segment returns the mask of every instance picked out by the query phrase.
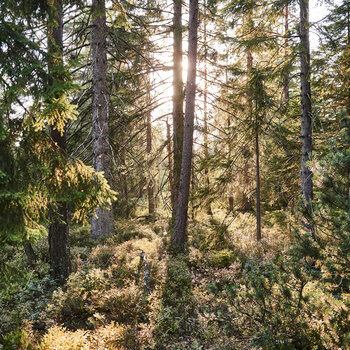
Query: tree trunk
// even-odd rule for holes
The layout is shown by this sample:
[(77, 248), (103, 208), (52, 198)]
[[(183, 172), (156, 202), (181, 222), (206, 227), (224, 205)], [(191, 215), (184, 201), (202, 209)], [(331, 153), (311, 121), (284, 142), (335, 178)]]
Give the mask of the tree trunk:
[(195, 104), (196, 82), (197, 39), (198, 23), (198, 0), (190, 0), (189, 15), (189, 26), (188, 49), (188, 68), (186, 90), (186, 106), (185, 113), (184, 138), (182, 156), (181, 172), (179, 193), (175, 221), (174, 232), (172, 242), (172, 247), (180, 251), (184, 250), (187, 222), (188, 203), (191, 175), (191, 170), (193, 143), (194, 116)]
[(310, 74), (311, 76), (310, 65), (310, 54), (309, 31), (309, 5), (308, 0), (300, 0), (300, 42), (301, 46), (300, 50), (301, 68), (301, 128), (302, 150), (301, 173), (301, 191), (307, 212), (310, 217), (312, 216), (313, 184), (312, 177), (313, 175), (307, 163), (311, 160), (312, 144), (312, 116), (311, 95)]
[[(208, 141), (208, 125), (207, 121), (208, 117), (207, 104), (208, 84), (207, 79), (207, 35), (206, 2), (204, 4), (204, 131), (203, 129), (204, 137), (204, 155), (207, 160), (209, 158)], [(207, 189), (206, 193), (209, 194), (210, 190), (210, 184), (209, 171), (207, 167), (205, 167), (205, 182)], [(213, 216), (212, 208), (209, 200), (206, 207), (207, 215)]]
[[(127, 146), (123, 145), (120, 151), (120, 157), (121, 163), (123, 167), (123, 171), (121, 177), (122, 189), (123, 193), (122, 206), (122, 216), (129, 219), (130, 215), (131, 209), (129, 205), (129, 193), (128, 180), (128, 176), (126, 173), (127, 166), (126, 151), (126, 147)], [(125, 143), (125, 134), (123, 131), (123, 135), (122, 139)]]
[[(152, 135), (151, 112), (151, 103), (150, 88), (150, 84), (148, 80), (147, 87), (147, 100), (146, 131), (147, 132), (146, 139), (146, 150), (148, 158), (151, 159), (152, 147)], [(147, 189), (148, 197), (148, 211), (150, 216), (154, 214), (155, 209), (154, 192), (154, 185), (151, 170), (151, 160), (149, 160), (149, 164), (148, 165), (150, 177), (148, 181)]]
[(53, 277), (56, 280), (62, 285), (68, 278), (70, 274), (71, 270), (70, 251), (68, 221), (68, 217), (67, 202), (61, 202), (57, 204), (57, 209), (55, 209), (55, 213), (53, 214), (53, 210), (51, 210), (51, 215), (56, 217), (55, 221), (50, 224), (49, 229), (49, 249), (50, 261)]
[[(347, 47), (344, 49), (349, 52), (350, 52), (350, 2), (347, 2)], [(350, 115), (350, 78), (348, 74), (347, 85), (347, 97), (345, 102), (346, 104), (347, 114), (349, 118)], [(348, 198), (350, 201), (350, 166), (349, 164), (348, 171)], [(350, 136), (350, 127), (348, 133)], [(349, 213), (349, 219), (350, 217), (350, 211)]]
[[(232, 213), (234, 210), (234, 199), (232, 193), (232, 183), (230, 183), (229, 186), (229, 195), (228, 199), (229, 209), (229, 213)], [(229, 137), (228, 151), (228, 155), (229, 161), (231, 161), (232, 151), (232, 147), (231, 140)], [(231, 125), (231, 120), (230, 115), (228, 115), (227, 126), (228, 126), (228, 130), (230, 131)], [(227, 78), (226, 80), (226, 85), (227, 83)]]
[[(50, 210), (50, 221), (48, 238), (49, 242), (49, 250), (50, 262), (53, 278), (61, 284), (65, 283), (69, 276), (71, 271), (70, 250), (68, 218), (68, 207), (66, 202), (56, 202), (56, 208)], [(51, 0), (49, 4), (48, 41), (48, 54), (49, 58), (48, 67), (48, 71), (50, 78), (49, 87), (52, 89), (56, 88), (57, 92), (49, 98), (58, 98), (63, 94), (63, 90), (62, 86), (64, 82), (63, 69), (63, 5), (61, 0)], [(50, 129), (50, 136), (55, 148), (56, 146), (59, 152), (66, 153), (66, 133), (61, 134), (53, 125)]]
[(255, 142), (256, 164), (256, 213), (257, 235), (257, 239), (258, 243), (260, 241), (262, 236), (261, 233), (261, 210), (260, 189), (260, 160), (259, 139), (259, 134), (258, 117), (257, 112), (258, 114), (258, 110), (256, 107), (255, 128)]
[[(287, 59), (288, 54), (288, 50), (289, 44), (287, 34), (288, 36), (289, 26), (289, 9), (287, 4), (285, 7), (284, 20), (285, 18), (285, 40), (284, 44), (285, 52), (285, 56)], [(285, 106), (288, 107), (289, 101), (289, 64), (284, 74), (284, 75), (283, 90), (284, 88), (283, 94)]]
[[(195, 180), (194, 167), (193, 156), (192, 154), (191, 171), (191, 177), (190, 192), (193, 193), (194, 193), (196, 187)], [(193, 222), (195, 219), (196, 214), (195, 211), (195, 202), (192, 198), (191, 203), (191, 218)]]
[(233, 212), (234, 208), (234, 203), (233, 196), (229, 196), (229, 212)]
[[(110, 185), (111, 181), (111, 172), (110, 165), (111, 159), (109, 141), (109, 120), (108, 103), (107, 80), (107, 65), (106, 42), (106, 25), (105, 4), (105, 0), (92, 0), (92, 12), (93, 24), (91, 32), (92, 59), (93, 65), (93, 72), (92, 87), (93, 91), (92, 106), (93, 142), (93, 165), (96, 171), (103, 172), (105, 177)], [(104, 235), (108, 235), (114, 231), (113, 214), (112, 208), (96, 208), (92, 221), (91, 228), (91, 233), (92, 237), (97, 238)]]
[(166, 122), (167, 132), (167, 139), (168, 143), (167, 147), (168, 157), (168, 161), (169, 181), (170, 192), (171, 200), (172, 205), (174, 202), (173, 195), (174, 197), (173, 184), (173, 178), (172, 159), (172, 151), (171, 138), (170, 125), (167, 118)]
[[(229, 194), (228, 200), (229, 208), (229, 213), (232, 213), (234, 209), (234, 202), (232, 186), (232, 179), (229, 184), (228, 194)], [(226, 84), (225, 91), (225, 95), (228, 95), (228, 83), (229, 85), (228, 76), (228, 62), (226, 62), (225, 77), (225, 86)], [(229, 163), (231, 161), (232, 151), (232, 146), (231, 139), (229, 136), (228, 143), (228, 159)], [(227, 127), (229, 134), (231, 131), (231, 120), (229, 112), (227, 115)]]
[[(242, 207), (242, 211), (245, 212), (249, 211), (251, 208), (251, 204), (250, 199), (249, 199), (247, 194), (247, 190), (249, 187), (250, 183), (250, 179), (249, 172), (250, 164), (249, 159), (246, 159), (245, 162), (243, 172), (243, 186)], [(247, 74), (248, 78), (253, 64), (253, 57), (251, 52), (249, 48), (247, 51)], [(252, 97), (247, 94), (247, 118), (251, 118), (252, 114), (252, 105), (251, 98)], [(247, 145), (246, 148), (247, 153), (250, 153), (249, 149), (249, 145)], [(248, 20), (250, 21), (251, 16), (249, 13)], [(248, 79), (248, 84), (249, 82), (249, 78)]]
[(183, 101), (184, 97), (183, 92), (182, 65), (182, 0), (174, 0), (173, 34), (173, 113), (173, 148), (174, 154), (173, 181), (173, 218), (175, 218), (177, 203), (179, 192), (179, 187), (181, 170), (182, 154), (184, 131)]

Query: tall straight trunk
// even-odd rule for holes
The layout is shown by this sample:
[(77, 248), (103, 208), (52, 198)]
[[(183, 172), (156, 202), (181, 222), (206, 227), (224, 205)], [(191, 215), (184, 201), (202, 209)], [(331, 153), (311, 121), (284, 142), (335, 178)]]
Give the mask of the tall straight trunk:
[[(285, 21), (285, 31), (284, 29), (285, 35), (285, 40), (284, 44), (285, 52), (285, 56), (287, 59), (288, 54), (288, 50), (289, 44), (288, 37), (287, 37), (289, 29), (289, 8), (287, 4), (285, 7), (284, 19)], [(284, 91), (283, 92), (284, 102), (287, 107), (288, 107), (289, 101), (289, 68), (288, 66), (284, 74), (284, 78), (283, 87)]]
[(182, 67), (182, 0), (174, 0), (173, 34), (173, 110), (173, 152), (174, 156), (173, 177), (173, 218), (175, 218), (177, 203), (179, 192), (180, 176), (181, 172), (182, 152), (184, 132), (183, 100), (184, 100), (183, 90)]
[[(210, 158), (209, 157), (208, 140), (208, 125), (207, 121), (208, 117), (207, 98), (208, 92), (207, 69), (207, 30), (206, 7), (206, 0), (204, 3), (204, 131), (203, 129), (204, 137), (204, 154), (206, 159)], [(210, 186), (209, 171), (206, 166), (205, 171), (205, 184), (209, 194)], [(206, 209), (208, 215), (212, 216), (213, 214), (211, 207), (210, 202), (208, 202)]]
[[(230, 183), (228, 203), (229, 205), (229, 212), (233, 212), (234, 208), (234, 200), (232, 194), (232, 190), (231, 186), (232, 186)], [(229, 161), (231, 161), (232, 151), (231, 139), (229, 139), (228, 149), (228, 153)], [(230, 115), (228, 115), (227, 124), (228, 130), (230, 130), (231, 126), (231, 120)], [(226, 85), (227, 83), (227, 78), (226, 80)]]
[[(233, 212), (234, 208), (234, 201), (232, 193), (232, 185), (230, 184), (228, 201), (229, 207), (229, 212)], [(229, 137), (228, 150), (228, 160), (231, 161), (232, 151), (232, 147), (231, 140)], [(230, 114), (228, 114), (227, 122), (227, 126), (229, 133), (230, 131), (231, 125), (231, 121)], [(229, 85), (228, 84), (228, 73), (226, 68), (225, 73), (225, 79), (226, 87)], [(226, 96), (228, 93), (227, 88), (226, 88), (225, 87)], [(226, 66), (228, 67), (228, 63)]]
[[(93, 145), (93, 165), (96, 171), (103, 172), (105, 177), (110, 184), (111, 182), (111, 159), (109, 143), (109, 118), (108, 105), (107, 76), (106, 32), (106, 13), (104, 0), (92, 0), (92, 14), (93, 24), (91, 32), (91, 39), (93, 68), (92, 91), (93, 89), (92, 109)], [(110, 234), (114, 231), (113, 214), (112, 208), (96, 208), (92, 221), (91, 228), (91, 235), (95, 238)]]
[[(344, 49), (347, 50), (349, 53), (350, 49), (350, 2), (347, 2), (347, 47)], [(347, 83), (348, 81), (347, 87), (348, 85), (347, 92), (347, 96), (345, 102), (346, 103), (347, 115), (350, 116), (350, 79), (348, 76)], [(348, 197), (350, 200), (350, 164), (348, 167)], [(348, 130), (348, 134), (350, 130), (350, 126)], [(349, 213), (349, 219), (350, 217), (350, 211)]]
[[(129, 196), (128, 178), (127, 174), (123, 171), (121, 176), (122, 190), (123, 194), (122, 207), (122, 216), (129, 219), (130, 215)], [(124, 170), (127, 168), (126, 153), (125, 145), (122, 145), (120, 152), (120, 160)], [(123, 131), (121, 139), (125, 141), (125, 134)]]
[[(249, 159), (246, 159), (245, 162), (243, 172), (243, 187), (242, 206), (242, 210), (245, 212), (251, 209), (251, 204), (249, 199), (247, 195), (247, 188), (249, 187), (250, 183), (250, 179), (249, 172), (250, 164)], [(250, 72), (253, 64), (253, 57), (251, 52), (249, 48), (247, 51), (247, 76), (249, 77)], [(251, 98), (247, 93), (247, 118), (251, 118), (252, 112), (252, 107)], [(251, 16), (249, 13), (248, 19), (250, 20)], [(248, 77), (247, 83), (249, 83), (249, 79)], [(245, 147), (247, 148), (250, 146), (248, 145)]]
[[(61, 284), (65, 283), (69, 276), (71, 271), (70, 249), (68, 219), (68, 207), (66, 202), (56, 202), (56, 208), (50, 210), (50, 221), (48, 237), (49, 243), (49, 250), (50, 262), (53, 278)], [(49, 4), (48, 41), (48, 54), (49, 58), (48, 67), (48, 72), (50, 77), (49, 88), (53, 89), (57, 86), (62, 85), (64, 81), (63, 70), (63, 5), (61, 0), (51, 0)], [(66, 133), (64, 132), (61, 134), (54, 125), (50, 129), (50, 136), (54, 146), (62, 153), (66, 153)], [(57, 88), (57, 92), (49, 98), (58, 98), (63, 94), (63, 90)]]
[[(350, 3), (348, 0), (347, 5), (347, 45), (345, 49), (348, 53), (350, 50)], [(348, 85), (347, 92), (346, 104), (347, 108), (348, 116), (350, 116), (350, 79), (348, 75), (347, 83), (348, 82), (347, 87)], [(349, 173), (350, 175), (350, 170)]]
[[(348, 1), (347, 6), (347, 16), (348, 26), (347, 24), (348, 34), (347, 47), (344, 49), (349, 51), (350, 49), (350, 4)], [(346, 101), (346, 109), (348, 113), (348, 117), (350, 114), (350, 79), (348, 78), (348, 84), (347, 92), (348, 90)], [(349, 164), (348, 171), (348, 197), (350, 200), (350, 166)], [(349, 214), (349, 219), (350, 217), (350, 212)]]
[[(151, 113), (152, 109), (151, 88), (151, 75), (147, 73), (146, 80), (146, 152), (148, 157), (148, 161), (149, 177), (147, 184), (148, 209), (149, 216), (153, 215), (155, 211), (154, 183), (153, 176), (151, 171), (152, 165), (151, 156), (152, 158), (152, 126)], [(146, 56), (149, 61), (150, 57), (149, 51), (146, 44), (145, 50), (146, 48)], [(149, 1), (147, 1), (147, 7), (149, 7)], [(147, 35), (147, 41), (150, 39)], [(149, 21), (148, 15), (146, 20)]]
[[(191, 172), (191, 179), (190, 190), (193, 194), (194, 193), (196, 186), (195, 180), (194, 167), (193, 155), (192, 154)], [(195, 202), (193, 199), (191, 202), (191, 215), (192, 221), (194, 221), (196, 216)]]
[(188, 55), (188, 66), (186, 90), (186, 103), (185, 112), (184, 135), (181, 170), (180, 184), (178, 200), (175, 221), (174, 232), (172, 242), (172, 247), (179, 251), (183, 251), (185, 242), (187, 223), (188, 204), (191, 174), (191, 169), (193, 145), (194, 113), (195, 107), (196, 79), (197, 44), (198, 18), (198, 0), (190, 0), (189, 13)]
[[(150, 86), (149, 77), (148, 79), (146, 96), (147, 100), (146, 125), (146, 151), (149, 158), (150, 159), (152, 151), (152, 135), (151, 112), (151, 105)], [(148, 181), (147, 189), (148, 199), (148, 209), (149, 215), (153, 215), (155, 210), (154, 191), (154, 187), (153, 180), (151, 177)], [(151, 169), (151, 160), (149, 160), (148, 168)], [(151, 176), (151, 170), (150, 172), (149, 170), (150, 174)]]
[(172, 149), (171, 138), (170, 125), (168, 119), (166, 121), (167, 137), (168, 146), (167, 144), (168, 159), (168, 165), (169, 179), (169, 183), (171, 199), (171, 203), (175, 202), (174, 201), (173, 196), (174, 196), (173, 185), (173, 177), (172, 158)]
[(309, 31), (309, 4), (308, 0), (300, 0), (300, 41), (301, 47), (300, 51), (301, 69), (301, 128), (302, 150), (301, 173), (301, 191), (309, 217), (312, 216), (313, 184), (312, 177), (313, 175), (307, 163), (311, 160), (312, 144), (312, 116), (311, 93), (310, 77), (311, 73), (310, 68), (310, 54)]
[(257, 236), (257, 241), (260, 241), (262, 236), (261, 233), (261, 209), (260, 188), (260, 159), (259, 138), (259, 132), (258, 117), (257, 112), (258, 114), (258, 108), (256, 108), (255, 127), (255, 142), (256, 164), (256, 214)]

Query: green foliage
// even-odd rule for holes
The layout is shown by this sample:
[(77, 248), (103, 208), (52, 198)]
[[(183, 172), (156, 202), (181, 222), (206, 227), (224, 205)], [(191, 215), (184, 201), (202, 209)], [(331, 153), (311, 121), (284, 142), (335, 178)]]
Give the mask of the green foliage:
[(194, 334), (196, 323), (196, 303), (192, 291), (191, 273), (188, 266), (187, 256), (178, 254), (174, 257), (170, 256), (167, 265), (167, 275), (165, 285), (163, 289), (161, 300), (162, 306), (157, 321), (157, 325), (156, 334), (157, 342), (156, 349), (186, 349), (185, 345)]
[[(102, 173), (96, 173), (93, 168), (76, 159), (68, 160), (45, 136), (30, 132), (22, 138), (21, 146), (23, 147), (12, 152), (5, 149), (3, 157), (7, 157), (0, 163), (2, 167), (0, 189), (1, 214), (2, 220), (0, 226), (0, 240), (6, 241), (21, 240), (25, 238), (39, 238), (46, 234), (44, 225), (48, 223), (48, 215), (50, 210), (54, 210), (58, 201), (67, 201), (71, 203), (73, 214), (73, 220), (85, 222), (96, 206), (111, 205), (111, 199), (115, 198), (115, 192), (111, 190)], [(12, 166), (9, 166), (8, 159), (11, 159)], [(8, 142), (8, 137), (2, 142)], [(14, 216), (18, 219), (13, 220)]]
[(209, 262), (211, 266), (218, 268), (218, 267), (222, 268), (230, 266), (235, 260), (236, 259), (236, 255), (234, 252), (227, 249), (222, 249), (224, 250), (217, 251), (213, 251), (209, 253)]
[(57, 98), (52, 98), (50, 102), (46, 106), (43, 110), (40, 110), (40, 106), (34, 106), (32, 109), (34, 112), (28, 119), (27, 123), (31, 123), (33, 126), (35, 131), (42, 131), (48, 125), (53, 129), (58, 131), (62, 136), (65, 130), (66, 125), (71, 121), (75, 120), (78, 114), (76, 107), (70, 103), (66, 95), (64, 93)]
[[(298, 87), (294, 19), (290, 16), (289, 43), (281, 33), (281, 11), (287, 3), (283, 0), (272, 3), (234, 0), (217, 7), (214, 1), (206, 2), (207, 9), (223, 16), (220, 20), (230, 31), (223, 30), (219, 36), (227, 45), (227, 57), (218, 53), (207, 40), (203, 48), (210, 80), (228, 76), (215, 100), (207, 96), (214, 108), (208, 107), (208, 155), (195, 146), (193, 208), (198, 211), (212, 204), (213, 214), (206, 213), (189, 228), (188, 255), (167, 255), (168, 236), (163, 221), (141, 224), (129, 218), (136, 212), (144, 212), (140, 205), (149, 179), (159, 180), (160, 176), (144, 168), (157, 159), (166, 145), (161, 127), (153, 125), (153, 153), (145, 156), (144, 113), (160, 101), (146, 101), (149, 84), (144, 77), (164, 62), (152, 67), (153, 14), (161, 9), (153, 2), (114, 2), (108, 12), (108, 68), (110, 139), (115, 165), (111, 184), (120, 193), (113, 208), (117, 216), (129, 219), (115, 223), (116, 235), (93, 242), (87, 222), (96, 206), (110, 206), (117, 194), (109, 187), (102, 173), (96, 173), (89, 164), (91, 153), (90, 117), (91, 113), (91, 83), (85, 69), (90, 60), (87, 49), (90, 27), (88, 21), (89, 10), (80, 0), (66, 9), (65, 27), (69, 33), (70, 46), (64, 60), (55, 63), (37, 37), (44, 25), (53, 26), (47, 1), (21, 1), (3, 0), (0, 4), (0, 306), (0, 349), (173, 349), (345, 349), (349, 347), (350, 229), (349, 171), (350, 167), (348, 2), (344, 1), (334, 5), (326, 24), (320, 27), (323, 38), (317, 58), (313, 60), (312, 94), (315, 153), (312, 164), (315, 182), (314, 220), (317, 241), (299, 227), (291, 208), (299, 191), (300, 143), (299, 132), (300, 92)], [(70, 216), (75, 222), (70, 229), (73, 273), (64, 288), (58, 288), (49, 275), (48, 243), (44, 236), (57, 206), (62, 201), (69, 203)], [(263, 212), (263, 240), (256, 244), (254, 219), (250, 214), (254, 198), (254, 166), (252, 141), (256, 131), (260, 138)], [(29, 239), (39, 259), (31, 267), (19, 245)], [(51, 138), (52, 131), (68, 135), (67, 149), (63, 151)], [(282, 94), (287, 72), (290, 81), (288, 102)], [(227, 213), (228, 197), (234, 201), (234, 209)], [(252, 68), (247, 66), (250, 54), (253, 58)], [(219, 70), (226, 60), (231, 66)], [(162, 179), (159, 194), (166, 187)]]
[[(32, 322), (36, 327), (40, 328), (44, 322), (46, 322), (45, 316), (42, 312), (46, 307), (53, 289), (56, 285), (49, 275), (49, 264), (41, 262), (36, 268), (36, 270), (29, 270), (26, 259), (22, 252), (13, 253), (13, 248), (7, 245), (1, 249), (6, 260), (1, 264), (0, 293), (0, 305), (1, 315), (0, 334), (4, 336), (9, 335), (3, 339), (0, 336), (0, 344), (4, 343), (5, 345), (15, 341), (14, 339), (21, 339), (23, 328), (23, 322)], [(9, 346), (8, 349), (13, 349)]]
[[(15, 248), (10, 246), (3, 250), (1, 290), (0, 296), (1, 318), (0, 333), (6, 335), (0, 339), (0, 343), (10, 349), (25, 345), (40, 349), (60, 348), (64, 350), (80, 347), (88, 349), (104, 342), (106, 349), (252, 349), (258, 347), (264, 349), (324, 349), (347, 346), (349, 339), (347, 334), (349, 305), (345, 295), (335, 290), (333, 284), (327, 281), (328, 271), (323, 263), (324, 253), (310, 235), (299, 235), (291, 249), (278, 251), (274, 245), (262, 242), (261, 246), (254, 250), (249, 245), (246, 249), (247, 230), (239, 233), (237, 222), (234, 233), (227, 229), (227, 239), (232, 240), (231, 234), (235, 235), (235, 249), (201, 250), (190, 244), (198, 241), (190, 239), (189, 255), (166, 256), (164, 241), (147, 226), (135, 222), (129, 223), (121, 222), (116, 225), (119, 232), (115, 235), (97, 242), (89, 240), (89, 227), (75, 227), (72, 231), (72, 259), (75, 270), (64, 289), (59, 289), (49, 277), (49, 265), (44, 262), (47, 257), (47, 240), (40, 241), (33, 245), (39, 259), (35, 270), (27, 271), (27, 262), (22, 252), (14, 254)], [(141, 248), (145, 253), (149, 274), (149, 284), (152, 294), (144, 286), (145, 270), (140, 256)], [(198, 231), (202, 240), (212, 236), (211, 230), (191, 230), (191, 235)], [(251, 229), (247, 222), (247, 215), (241, 215), (241, 226)], [(45, 335), (36, 332), (46, 329)]]

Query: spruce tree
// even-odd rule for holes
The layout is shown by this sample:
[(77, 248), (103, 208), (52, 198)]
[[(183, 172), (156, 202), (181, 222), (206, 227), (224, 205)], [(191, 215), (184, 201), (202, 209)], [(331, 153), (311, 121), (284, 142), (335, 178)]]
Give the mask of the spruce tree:
[[(107, 87), (107, 67), (106, 36), (107, 31), (106, 22), (105, 0), (93, 0), (92, 5), (92, 13), (93, 25), (91, 33), (91, 42), (93, 69), (93, 77), (92, 86), (93, 92), (92, 113), (93, 135), (93, 165), (96, 171), (104, 173), (104, 176), (110, 184), (111, 178), (111, 152), (109, 140), (109, 93)], [(97, 238), (102, 236), (111, 234), (114, 230), (114, 217), (112, 208), (96, 208), (92, 221), (91, 228), (92, 237)]]

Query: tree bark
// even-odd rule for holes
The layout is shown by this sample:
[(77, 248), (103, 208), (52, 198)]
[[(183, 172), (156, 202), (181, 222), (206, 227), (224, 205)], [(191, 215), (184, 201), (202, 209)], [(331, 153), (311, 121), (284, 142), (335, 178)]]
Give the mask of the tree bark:
[[(126, 146), (122, 144), (120, 152), (120, 159), (123, 170), (121, 177), (121, 182), (123, 195), (122, 206), (122, 216), (126, 218), (130, 218), (131, 208), (129, 205), (129, 191), (128, 180), (128, 176), (126, 173), (127, 165), (126, 150)], [(121, 139), (125, 141), (125, 132), (123, 131)]]
[(198, 20), (198, 0), (190, 0), (189, 15), (189, 26), (188, 49), (188, 66), (186, 90), (185, 125), (184, 123), (184, 138), (182, 156), (181, 172), (179, 192), (176, 214), (174, 232), (172, 242), (172, 247), (176, 250), (183, 251), (185, 242), (187, 223), (188, 204), (191, 174), (193, 143), (194, 115), (195, 105), (196, 81), (197, 42)]
[(312, 216), (313, 184), (312, 179), (313, 175), (307, 163), (311, 160), (312, 146), (312, 116), (311, 93), (310, 77), (311, 73), (310, 68), (310, 54), (309, 31), (309, 4), (308, 0), (300, 0), (300, 42), (301, 46), (300, 50), (301, 70), (301, 128), (302, 150), (301, 173), (301, 191), (307, 212), (309, 216)]
[[(229, 196), (228, 197), (229, 213), (232, 213), (234, 209), (234, 202), (232, 186), (232, 179), (229, 184), (228, 194)], [(228, 76), (228, 63), (226, 58), (225, 80), (225, 86), (226, 84), (225, 90), (225, 94), (227, 97), (228, 93), (228, 83), (229, 85)], [(228, 159), (229, 163), (231, 161), (232, 153), (232, 146), (231, 139), (229, 136), (228, 143)], [(229, 112), (227, 115), (227, 129), (230, 134), (231, 132), (231, 120)]]
[[(196, 188), (195, 176), (194, 171), (194, 165), (193, 156), (192, 154), (191, 171), (191, 177), (190, 192), (194, 193)], [(192, 221), (194, 221), (196, 216), (195, 202), (192, 198), (191, 205), (191, 217)]]
[[(287, 59), (288, 54), (288, 50), (289, 44), (287, 34), (288, 36), (289, 26), (289, 8), (287, 4), (285, 7), (284, 19), (285, 21), (285, 40), (284, 44), (285, 52), (285, 56)], [(289, 101), (289, 68), (288, 66), (284, 74), (284, 80), (283, 87), (284, 91), (283, 92), (284, 102), (286, 106), (287, 107), (288, 107)]]
[(172, 151), (171, 138), (170, 125), (167, 118), (166, 122), (167, 132), (167, 139), (168, 143), (167, 147), (168, 157), (168, 162), (169, 180), (170, 194), (171, 198), (171, 202), (172, 204), (174, 203), (174, 199), (173, 182), (173, 178), (172, 159)]
[[(242, 207), (242, 211), (245, 212), (249, 211), (251, 209), (252, 205), (249, 198), (248, 197), (247, 192), (247, 188), (249, 188), (250, 182), (251, 181), (249, 173), (250, 173), (250, 164), (249, 159), (246, 159), (245, 162), (243, 172), (243, 184)], [(249, 48), (247, 51), (247, 74), (248, 78), (253, 64), (253, 57), (251, 52)], [(252, 114), (252, 105), (251, 98), (252, 97), (247, 94), (247, 118), (251, 118)], [(249, 145), (246, 146), (246, 150), (249, 154), (250, 153), (249, 149)], [(249, 14), (248, 18), (249, 22), (252, 14)], [(248, 79), (248, 84), (249, 82), (249, 78)]]
[[(349, 1), (347, 4), (348, 13), (347, 14), (347, 24), (348, 22), (347, 29), (347, 39), (348, 37), (347, 43), (347, 48), (345, 49), (350, 51), (350, 20)], [(349, 117), (350, 115), (350, 80), (348, 77), (348, 88), (347, 109), (347, 113)], [(348, 168), (348, 198), (350, 201), (350, 165)], [(350, 211), (349, 213), (349, 219), (350, 217)], [(350, 134), (349, 130), (348, 133)]]
[(256, 164), (256, 213), (257, 235), (257, 239), (258, 243), (260, 241), (262, 237), (261, 232), (261, 209), (260, 188), (260, 159), (259, 138), (259, 132), (258, 117), (257, 112), (258, 114), (258, 108), (256, 108), (255, 127), (255, 142)]
[[(92, 59), (93, 65), (93, 72), (92, 87), (93, 91), (92, 106), (93, 142), (93, 165), (96, 171), (103, 172), (106, 179), (111, 185), (111, 170), (110, 166), (111, 159), (109, 141), (109, 120), (108, 103), (107, 78), (106, 30), (105, 0), (92, 0), (92, 12), (93, 24), (91, 32)], [(96, 208), (92, 221), (91, 228), (91, 233), (92, 237), (97, 238), (102, 236), (111, 234), (114, 230), (113, 213), (112, 208)]]
[(182, 0), (174, 0), (173, 34), (173, 110), (173, 152), (174, 156), (173, 179), (173, 218), (175, 218), (179, 191), (180, 176), (181, 172), (182, 152), (184, 132), (183, 99), (184, 100), (183, 90), (182, 67)]
[[(208, 123), (207, 121), (208, 117), (207, 98), (208, 92), (207, 69), (207, 30), (206, 7), (206, 1), (204, 4), (204, 131), (203, 129), (204, 137), (204, 155), (207, 160), (209, 158), (208, 139)], [(205, 175), (205, 182), (207, 189), (206, 193), (209, 193), (210, 189), (210, 184), (209, 171), (206, 166), (204, 171)], [(213, 216), (212, 208), (209, 200), (206, 207), (207, 215)]]
[[(146, 131), (147, 135), (146, 136), (146, 151), (149, 158), (150, 160), (151, 158), (152, 146), (152, 135), (151, 112), (151, 105), (150, 86), (149, 79), (148, 77), (147, 88), (147, 100)], [(154, 189), (153, 178), (150, 177), (148, 181), (147, 189), (148, 199), (148, 211), (150, 216), (154, 214), (155, 208), (154, 193)], [(148, 169), (149, 167), (149, 173), (151, 177), (152, 175), (150, 170), (151, 168), (151, 162), (149, 159)]]
[[(50, 221), (48, 237), (49, 245), (49, 252), (51, 269), (53, 278), (61, 284), (65, 283), (69, 276), (71, 271), (70, 249), (68, 219), (68, 206), (66, 202), (56, 202), (56, 208), (50, 210)], [(63, 5), (61, 0), (50, 0), (49, 6), (48, 37), (48, 54), (49, 58), (48, 67), (48, 72), (50, 77), (49, 88), (53, 88), (64, 84), (64, 77), (62, 76), (63, 68)], [(53, 124), (50, 128), (50, 136), (55, 148), (56, 146), (59, 152), (66, 153), (66, 132), (60, 133)], [(58, 89), (54, 95), (49, 98), (59, 98), (64, 92), (63, 87)]]
[[(228, 199), (229, 209), (229, 213), (232, 213), (234, 209), (234, 199), (232, 193), (232, 185), (230, 182), (229, 187), (229, 195)], [(231, 140), (229, 137), (228, 150), (228, 155), (229, 161), (231, 161), (232, 151), (232, 147)], [(229, 113), (228, 115), (227, 124), (228, 130), (230, 130), (231, 126), (231, 119)], [(226, 74), (226, 84), (228, 84), (227, 73)]]

